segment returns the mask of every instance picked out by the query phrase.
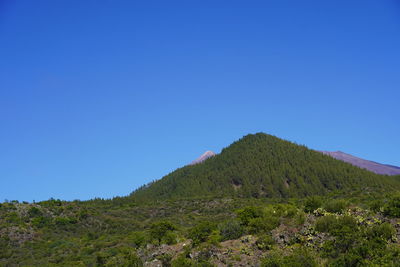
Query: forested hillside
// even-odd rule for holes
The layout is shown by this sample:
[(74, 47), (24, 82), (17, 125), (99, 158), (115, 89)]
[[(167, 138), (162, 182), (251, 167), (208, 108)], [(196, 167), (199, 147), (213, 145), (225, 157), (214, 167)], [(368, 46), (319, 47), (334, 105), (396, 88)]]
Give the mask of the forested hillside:
[(366, 194), (360, 193), (345, 196), (330, 194), (324, 197), (310, 197), (303, 199), (277, 199), (243, 198), (201, 199), (166, 201), (137, 205), (129, 198), (69, 202), (57, 200), (51, 200), (38, 203), (21, 203), (14, 201), (0, 204), (0, 266), (127, 266), (168, 267), (255, 266), (268, 267), (339, 266), (397, 266), (400, 261), (400, 195), (375, 193)]
[(223, 150), (220, 154), (213, 157), (200, 164), (184, 167), (177, 170), (157, 181), (139, 189), (132, 194), (133, 199), (138, 201), (147, 200), (188, 198), (209, 196), (214, 197), (232, 196), (239, 197), (300, 197), (317, 194), (324, 194), (333, 190), (349, 191), (356, 190), (363, 190), (394, 189), (399, 188), (399, 179), (394, 177), (381, 176), (359, 168), (299, 145), (262, 133), (247, 135)]

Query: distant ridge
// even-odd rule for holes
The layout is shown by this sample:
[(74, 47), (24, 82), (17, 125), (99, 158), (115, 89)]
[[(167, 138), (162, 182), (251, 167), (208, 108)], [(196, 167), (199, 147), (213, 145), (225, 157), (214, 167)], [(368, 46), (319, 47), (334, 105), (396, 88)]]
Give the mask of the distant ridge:
[(377, 174), (388, 175), (400, 175), (400, 167), (389, 165), (381, 164), (373, 161), (367, 160), (360, 158), (354, 156), (340, 151), (331, 152), (327, 151), (318, 151), (326, 155), (328, 155), (334, 158), (351, 164), (358, 167), (368, 170)]
[(209, 158), (214, 156), (217, 154), (212, 151), (207, 151), (204, 153), (198, 158), (190, 163), (189, 165), (193, 165), (198, 164), (203, 162)]

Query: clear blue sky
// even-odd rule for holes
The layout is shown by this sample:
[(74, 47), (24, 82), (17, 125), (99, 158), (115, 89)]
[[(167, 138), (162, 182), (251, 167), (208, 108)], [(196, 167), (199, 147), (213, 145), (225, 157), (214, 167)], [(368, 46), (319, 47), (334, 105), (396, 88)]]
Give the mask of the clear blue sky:
[(218, 151), (245, 134), (262, 131), (320, 150), (341, 150), (364, 158), (400, 166), (400, 2), (395, 0), (325, 1), (266, 1), (187, 1), (93, 1), (72, 0), (24, 1), (0, 0), (0, 199), (36, 201), (52, 197), (69, 200), (126, 195), (139, 186), (162, 176), (194, 159), (206, 150)]

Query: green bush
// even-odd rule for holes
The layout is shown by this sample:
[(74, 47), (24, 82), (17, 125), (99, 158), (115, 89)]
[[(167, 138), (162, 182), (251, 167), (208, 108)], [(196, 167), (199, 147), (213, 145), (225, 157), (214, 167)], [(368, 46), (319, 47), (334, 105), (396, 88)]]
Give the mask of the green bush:
[(170, 231), (166, 232), (162, 239), (162, 243), (169, 245), (172, 245), (177, 243), (177, 236), (174, 232)]
[(335, 259), (328, 265), (333, 267), (337, 267), (350, 266), (348, 267), (355, 266), (366, 266), (362, 257), (358, 255), (350, 253), (340, 255), (337, 259)]
[(380, 238), (386, 241), (387, 240), (391, 239), (392, 237), (396, 232), (395, 228), (390, 224), (388, 223), (384, 223), (380, 225), (375, 225), (373, 226), (369, 229), (368, 230), (367, 236), (371, 238)]
[(210, 235), (209, 235), (207, 239), (207, 243), (211, 245), (215, 245), (218, 246), (222, 239), (222, 238), (219, 231), (217, 230), (213, 230)]
[(349, 230), (352, 231), (357, 231), (358, 229), (357, 222), (353, 217), (349, 216), (343, 216), (337, 217), (334, 215), (329, 215), (318, 218), (315, 224), (315, 230), (319, 232), (327, 232), (333, 235), (340, 235), (340, 232)]
[(33, 226), (38, 228), (42, 228), (48, 226), (50, 226), (52, 221), (50, 217), (49, 217), (39, 216), (41, 217), (36, 217), (31, 220)]
[(277, 205), (275, 206), (271, 206), (264, 209), (260, 207), (251, 206), (241, 209), (236, 212), (239, 220), (241, 224), (248, 233), (254, 234), (261, 233), (265, 233), (279, 226), (280, 219), (279, 216), (280, 215), (284, 216), (293, 213), (293, 209), (288, 209), (287, 205)]
[(303, 248), (298, 248), (294, 250), (288, 255), (283, 255), (277, 252), (271, 254), (262, 260), (261, 265), (263, 267), (316, 267), (317, 264), (314, 258), (308, 250)]
[(274, 229), (279, 226), (280, 220), (280, 218), (276, 217), (259, 217), (261, 218), (257, 218), (251, 219), (248, 225), (248, 229), (249, 233), (253, 234), (262, 233), (266, 233)]
[(284, 205), (283, 217), (292, 218), (296, 216), (298, 212), (298, 210), (294, 205), (286, 204), (288, 205)]
[(77, 223), (77, 219), (68, 217), (57, 217), (56, 219), (55, 217), (54, 223), (58, 226), (67, 226), (71, 224), (75, 224)]
[(369, 205), (370, 209), (375, 212), (380, 212), (383, 207), (384, 207), (384, 203), (383, 201), (379, 199), (380, 200), (375, 200), (370, 202)]
[(259, 237), (256, 242), (257, 247), (261, 250), (270, 250), (275, 243), (275, 242), (271, 236), (266, 234)]
[(400, 194), (395, 194), (397, 195), (392, 196), (388, 202), (384, 207), (384, 214), (391, 217), (400, 217)]
[(219, 224), (219, 229), (222, 240), (222, 241), (236, 239), (242, 236), (243, 234), (243, 229), (239, 222), (236, 220), (230, 220), (220, 225)]
[(261, 262), (261, 267), (283, 267), (283, 257), (277, 253), (273, 254), (271, 254), (264, 258)]
[(305, 223), (306, 217), (303, 211), (299, 211), (294, 218), (293, 221), (296, 225), (301, 225)]
[(141, 267), (143, 266), (143, 262), (141, 260), (135, 253), (132, 253), (126, 254), (119, 253), (116, 255), (108, 258), (105, 263), (104, 266), (109, 267), (119, 266), (134, 267)]
[(337, 223), (338, 223), (337, 228), (340, 229), (347, 228), (354, 232), (358, 231), (358, 225), (356, 220), (354, 217), (346, 215), (347, 216), (342, 216), (338, 218)]
[(12, 256), (12, 252), (9, 247), (9, 241), (2, 237), (0, 237), (0, 261), (1, 263), (1, 259), (6, 259)]
[(250, 221), (263, 216), (263, 213), (261, 208), (259, 207), (249, 206), (251, 207), (246, 207), (237, 211), (237, 216), (240, 221), (242, 225), (246, 226), (249, 225)]
[(172, 256), (169, 254), (163, 254), (159, 256), (156, 258), (162, 262), (162, 266), (165, 267), (170, 267), (171, 265)]
[(171, 267), (212, 267), (215, 265), (213, 265), (206, 259), (202, 259), (194, 260), (187, 257), (186, 257), (185, 253), (184, 253), (180, 255), (175, 259), (171, 261)]
[(304, 211), (308, 213), (310, 213), (319, 208), (322, 206), (322, 201), (320, 197), (316, 196), (310, 196), (312, 197), (307, 197), (304, 204)]
[(161, 222), (154, 223), (151, 225), (150, 230), (150, 235), (153, 240), (155, 240), (160, 244), (165, 236), (170, 232), (176, 230), (176, 227), (171, 223), (167, 221), (159, 221)]
[(326, 215), (328, 216), (324, 216), (317, 219), (315, 225), (315, 230), (319, 232), (329, 232), (334, 226), (337, 222), (337, 220), (335, 216), (333, 215)]
[(41, 210), (36, 207), (31, 207), (28, 211), (28, 216), (32, 218), (42, 216), (42, 214)]
[(146, 244), (148, 238), (145, 232), (133, 232), (129, 235), (128, 239), (133, 245), (133, 247), (137, 248), (141, 247)]
[(171, 266), (174, 267), (192, 267), (194, 265), (193, 261), (189, 258), (188, 258), (184, 255), (180, 255), (175, 259), (171, 261)]
[(192, 241), (193, 246), (196, 246), (203, 242), (205, 242), (210, 235), (214, 229), (214, 225), (212, 223), (205, 221), (206, 222), (202, 222), (189, 230), (189, 232), (188, 237), (193, 240)]
[(301, 248), (294, 250), (291, 254), (285, 257), (284, 258), (284, 265), (282, 266), (299, 267), (314, 267), (318, 266), (314, 258), (308, 250), (303, 248)]
[(13, 224), (18, 224), (22, 223), (22, 221), (18, 214), (15, 212), (11, 212), (7, 214), (4, 218), (6, 222)]
[(326, 203), (324, 207), (326, 211), (334, 213), (342, 213), (347, 206), (347, 202), (344, 200), (340, 200), (342, 199), (336, 200), (337, 199), (333, 200), (332, 200)]

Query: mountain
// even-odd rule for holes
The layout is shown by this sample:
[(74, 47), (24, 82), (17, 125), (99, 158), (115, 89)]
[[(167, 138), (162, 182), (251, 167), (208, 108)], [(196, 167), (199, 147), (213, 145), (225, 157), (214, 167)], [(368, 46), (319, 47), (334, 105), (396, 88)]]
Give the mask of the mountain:
[(381, 164), (373, 161), (367, 160), (360, 158), (354, 156), (340, 151), (331, 152), (327, 151), (319, 151), (322, 153), (330, 156), (334, 158), (351, 164), (358, 167), (369, 170), (370, 171), (378, 174), (387, 175), (400, 175), (400, 167), (398, 167), (390, 165)]
[(389, 177), (376, 174), (323, 154), (303, 146), (292, 143), (264, 133), (249, 134), (227, 147), (219, 154), (209, 158), (201, 164), (189, 165), (172, 172), (161, 179), (139, 189), (132, 193), (132, 197), (137, 200), (151, 200), (212, 197), (253, 197), (274, 198), (301, 197), (309, 195), (322, 194), (338, 190), (346, 191), (359, 190), (370, 190), (381, 189), (386, 190), (400, 188), (398, 177)]
[(200, 157), (193, 161), (192, 161), (190, 165), (193, 165), (198, 164), (203, 162), (209, 158), (214, 156), (217, 154), (212, 151), (207, 151), (200, 156)]

